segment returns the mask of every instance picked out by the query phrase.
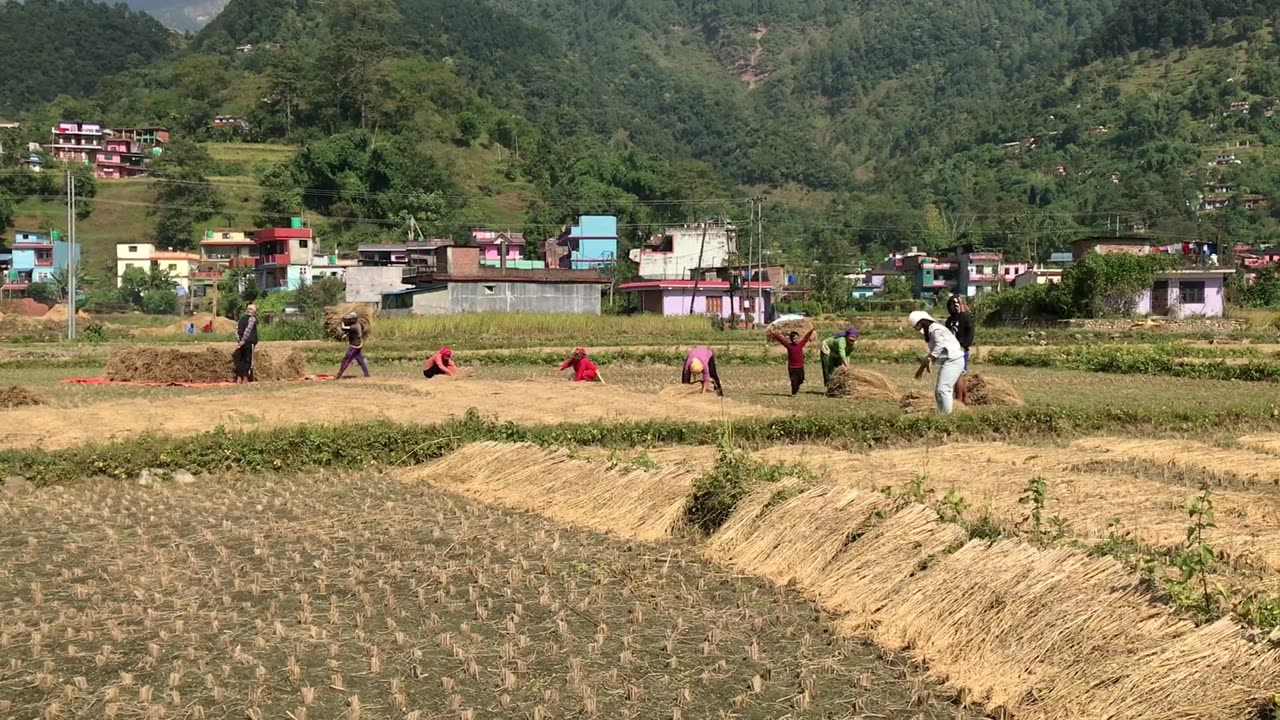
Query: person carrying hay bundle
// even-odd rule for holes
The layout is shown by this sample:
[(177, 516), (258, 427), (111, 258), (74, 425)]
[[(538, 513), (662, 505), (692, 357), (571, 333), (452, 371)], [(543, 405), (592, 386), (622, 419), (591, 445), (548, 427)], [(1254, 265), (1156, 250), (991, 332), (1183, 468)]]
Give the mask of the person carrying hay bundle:
[(353, 360), (358, 363), (365, 377), (371, 376), (362, 352), (363, 342), (363, 333), (359, 315), (354, 312), (349, 312), (343, 318), (342, 329), (348, 339), (348, 348), (341, 363), (337, 378), (341, 379)]
[(964, 369), (956, 384), (956, 396), (962, 404), (968, 404), (966, 375), (968, 374), (969, 356), (974, 337), (974, 317), (967, 311), (964, 296), (954, 294), (949, 297), (947, 304), (949, 316), (945, 323), (947, 329), (955, 336), (963, 351)]
[(935, 390), (935, 400), (938, 411), (944, 414), (951, 414), (954, 408), (954, 388), (964, 369), (964, 353), (955, 336), (943, 325), (937, 322), (926, 311), (913, 311), (908, 318), (909, 324), (925, 336), (929, 351), (921, 360), (914, 377), (918, 380), (935, 364), (939, 365)]
[(424, 378), (430, 379), (438, 375), (445, 375), (454, 376), (457, 371), (456, 365), (452, 359), (452, 349), (446, 346), (442, 348), (427, 359), (423, 371)]
[(258, 341), (256, 307), (252, 302), (246, 307), (246, 312), (238, 322), (236, 332), (237, 345), (233, 354), (235, 384), (244, 384), (252, 381), (254, 353)]
[(573, 376), (569, 379), (574, 382), (583, 382), (587, 381), (604, 382), (595, 363), (590, 360), (584, 347), (578, 346), (573, 352), (569, 358), (560, 366), (559, 370), (573, 369)]
[(788, 358), (787, 365), (792, 397), (797, 396), (800, 387), (805, 383), (805, 362), (804, 351), (805, 347), (813, 338), (816, 331), (812, 329), (801, 339), (799, 332), (791, 330), (785, 340), (777, 331), (771, 329), (768, 334), (769, 338), (781, 344), (786, 350)]
[(823, 374), (824, 387), (830, 384), (834, 373), (837, 368), (848, 366), (854, 343), (860, 334), (855, 327), (849, 327), (822, 342), (820, 355)]
[(723, 397), (723, 391), (716, 367), (714, 352), (709, 347), (701, 346), (689, 349), (682, 369), (681, 384), (692, 384), (695, 376), (701, 384), (701, 392), (705, 393), (709, 382), (713, 384), (716, 394)]

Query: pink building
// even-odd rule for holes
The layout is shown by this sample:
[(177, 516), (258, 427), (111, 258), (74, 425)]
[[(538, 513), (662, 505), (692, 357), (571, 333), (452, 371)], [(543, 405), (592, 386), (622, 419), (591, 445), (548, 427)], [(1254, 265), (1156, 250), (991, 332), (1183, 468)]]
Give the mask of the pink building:
[[(708, 315), (728, 318), (734, 315), (744, 318), (751, 322), (758, 322), (770, 316), (772, 287), (770, 282), (743, 282), (741, 290), (730, 298), (730, 282), (721, 280), (643, 280), (619, 285), (618, 291), (636, 293), (642, 311), (669, 315)], [(763, 315), (757, 314), (759, 300), (762, 299)]]
[(1005, 284), (1012, 284), (1017, 277), (1029, 271), (1032, 267), (1030, 263), (1024, 262), (1007, 262), (1000, 265), (1001, 278)]
[(1151, 289), (1143, 292), (1138, 296), (1136, 312), (1141, 315), (1167, 316), (1175, 318), (1198, 317), (1222, 317), (1224, 313), (1224, 289), (1226, 280), (1234, 271), (1230, 269), (1212, 270), (1174, 270), (1157, 274)]
[(521, 260), (526, 241), (522, 234), (480, 229), (476, 229), (471, 232), (473, 241), (481, 252), (481, 262), (498, 262), (504, 259), (510, 261)]

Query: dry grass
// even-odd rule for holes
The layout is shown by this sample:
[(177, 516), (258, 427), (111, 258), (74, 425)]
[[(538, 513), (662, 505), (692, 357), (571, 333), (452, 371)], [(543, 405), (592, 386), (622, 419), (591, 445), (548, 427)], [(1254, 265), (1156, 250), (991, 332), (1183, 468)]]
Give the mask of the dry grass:
[(827, 397), (851, 398), (855, 400), (872, 400), (893, 402), (899, 396), (899, 392), (893, 382), (881, 373), (854, 367), (840, 367), (835, 370), (826, 389)]
[[(1142, 460), (1206, 473), (1210, 475), (1235, 477), (1244, 481), (1270, 485), (1280, 484), (1280, 457), (1243, 448), (1225, 448), (1194, 441), (1177, 439), (1127, 438), (1089, 438), (1074, 442), (1071, 446), (1081, 455), (1095, 460), (1113, 458)], [(1260, 444), (1257, 436), (1241, 438), (1241, 445)]]
[(999, 378), (993, 378), (976, 372), (966, 376), (967, 404), (973, 406), (1003, 406), (1020, 407), (1026, 404), (1014, 385), (1010, 382)]
[(566, 450), (546, 451), (530, 444), (474, 443), (424, 467), (400, 472), (402, 479), (426, 481), (480, 500), (518, 509), (539, 512), (561, 522), (641, 540), (659, 540), (669, 537), (673, 528), (682, 522), (684, 502), (692, 487), (694, 473), (678, 467), (649, 470), (639, 469), (627, 471), (603, 468), (597, 464), (575, 458)]
[(370, 337), (373, 318), (373, 312), (368, 305), (360, 303), (348, 303), (324, 309), (323, 323), (326, 331), (331, 339), (347, 341), (346, 333), (341, 329), (345, 318), (348, 314), (355, 313), (360, 328), (362, 338), (366, 339)]
[(1, 716), (20, 718), (377, 718), (713, 718), (726, 708), (743, 717), (827, 718), (855, 712), (896, 720), (943, 720), (956, 714), (915, 671), (885, 663), (867, 646), (831, 636), (829, 625), (797, 594), (719, 569), (678, 544), (647, 545), (556, 526), (537, 516), (499, 511), (421, 484), (356, 474), (213, 480), (188, 486), (88, 483), (33, 492), (6, 501), (14, 513), (0, 524), (0, 690)]
[[(108, 361), (105, 376), (111, 381), (162, 383), (220, 383), (235, 381), (234, 366), (231, 353), (218, 347), (206, 347), (190, 350), (180, 348), (136, 345), (113, 351)], [(307, 374), (303, 353), (292, 350), (276, 350), (260, 347), (254, 353), (253, 373), (256, 381), (298, 380)]]

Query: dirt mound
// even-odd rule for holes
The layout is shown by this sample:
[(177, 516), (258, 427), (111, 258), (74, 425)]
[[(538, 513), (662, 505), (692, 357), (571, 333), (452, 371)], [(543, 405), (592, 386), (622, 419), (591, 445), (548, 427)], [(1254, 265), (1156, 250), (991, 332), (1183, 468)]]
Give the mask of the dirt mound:
[(43, 318), (49, 311), (49, 307), (34, 300), (29, 298), (20, 298), (6, 303), (0, 308), (7, 314), (17, 316), (24, 316), (32, 318)]
[(363, 338), (368, 339), (371, 331), (373, 314), (368, 305), (357, 303), (349, 303), (326, 308), (324, 315), (324, 324), (327, 334), (332, 338), (338, 340), (347, 340), (346, 333), (342, 330), (343, 318), (350, 313), (356, 313)]
[(188, 324), (194, 325), (196, 333), (200, 333), (202, 328), (207, 324), (212, 323), (212, 330), (213, 334), (233, 335), (237, 328), (237, 323), (229, 319), (202, 312), (175, 322), (169, 325), (157, 328), (144, 328), (134, 331), (134, 336), (156, 336), (185, 334)]
[(0, 391), (0, 408), (13, 408), (26, 406), (41, 405), (45, 403), (44, 399), (39, 395), (28, 389), (18, 385), (14, 385)]
[[(105, 375), (109, 380), (131, 382), (163, 382), (214, 383), (234, 381), (233, 361), (230, 350), (210, 347), (195, 350), (146, 346), (132, 346), (111, 352)], [(254, 357), (254, 378), (259, 381), (295, 380), (306, 375), (305, 357), (296, 350), (274, 351), (258, 347)]]
[(841, 367), (836, 370), (826, 388), (827, 397), (851, 398), (857, 400), (880, 400), (893, 402), (899, 399), (899, 393), (891, 380), (884, 375), (876, 372), (857, 368)]
[[(66, 324), (69, 306), (63, 303), (58, 303), (49, 309), (42, 318), (47, 321), (53, 321), (62, 324)], [(76, 316), (77, 320), (83, 322), (91, 322), (93, 318), (82, 310), (76, 310)]]
[(974, 373), (966, 376), (966, 389), (968, 405), (973, 406), (1005, 406), (1020, 407), (1025, 405), (1025, 401), (1021, 397), (1012, 383), (1008, 381), (986, 377), (981, 374)]

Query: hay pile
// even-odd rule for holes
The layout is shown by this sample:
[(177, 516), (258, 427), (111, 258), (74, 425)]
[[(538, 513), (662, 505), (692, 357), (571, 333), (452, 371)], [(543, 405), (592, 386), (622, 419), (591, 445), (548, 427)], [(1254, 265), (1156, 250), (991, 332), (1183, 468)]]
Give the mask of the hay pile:
[(0, 391), (0, 408), (14, 408), (26, 406), (41, 405), (45, 402), (41, 396), (26, 388), (16, 385), (14, 385)]
[[(105, 375), (108, 380), (123, 382), (180, 383), (209, 383), (232, 382), (234, 378), (233, 363), (230, 349), (209, 347), (195, 350), (147, 346), (132, 346), (111, 352)], [(258, 347), (254, 353), (254, 379), (260, 381), (296, 380), (306, 375), (305, 357), (297, 350), (275, 351)]]
[(913, 390), (908, 392), (899, 399), (899, 405), (903, 412), (907, 414), (919, 414), (931, 412), (936, 406), (936, 401), (932, 394)]
[(1026, 404), (1012, 383), (1003, 380), (988, 378), (977, 372), (966, 376), (967, 405), (974, 406), (986, 406), (990, 405), (1020, 407)]
[(826, 396), (831, 397), (851, 398), (857, 400), (879, 400), (892, 402), (898, 400), (899, 394), (892, 381), (885, 375), (872, 371), (848, 367), (842, 367), (836, 369), (826, 389)]
[(341, 329), (344, 316), (353, 312), (357, 314), (363, 339), (368, 339), (371, 331), (373, 314), (368, 305), (357, 303), (349, 303), (326, 308), (324, 314), (324, 324), (327, 334), (332, 338), (338, 340), (347, 340), (346, 333)]

